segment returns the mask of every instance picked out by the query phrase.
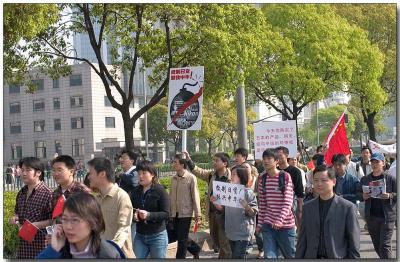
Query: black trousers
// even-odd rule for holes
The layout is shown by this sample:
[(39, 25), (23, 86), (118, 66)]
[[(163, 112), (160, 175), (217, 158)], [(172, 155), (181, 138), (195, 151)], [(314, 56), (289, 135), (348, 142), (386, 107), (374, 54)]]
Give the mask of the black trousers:
[(176, 256), (177, 259), (185, 259), (186, 257), (186, 253), (188, 246), (188, 237), (190, 229), (190, 226), (192, 218), (190, 217), (186, 217), (184, 218), (174, 218), (173, 225), (173, 233), (175, 237), (175, 238), (178, 242), (178, 244)]
[(372, 216), (366, 221), (368, 229), (370, 235), (376, 252), (381, 259), (392, 258), (392, 250), (391, 241), (394, 229), (395, 222), (388, 222), (387, 220), (385, 224), (385, 218), (376, 217)]

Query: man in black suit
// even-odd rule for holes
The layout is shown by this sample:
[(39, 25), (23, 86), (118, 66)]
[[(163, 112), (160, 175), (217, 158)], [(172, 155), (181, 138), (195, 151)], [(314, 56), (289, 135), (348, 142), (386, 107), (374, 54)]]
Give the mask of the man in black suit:
[(360, 258), (359, 250), (360, 244), (360, 230), (356, 212), (356, 206), (351, 202), (334, 194), (333, 188), (336, 182), (335, 174), (324, 165), (320, 165), (313, 170), (313, 182), (314, 188), (320, 196), (306, 203), (303, 209), (303, 222), (301, 225), (296, 253), (296, 258), (305, 258), (309, 259), (322, 258), (327, 258), (331, 259), (338, 258)]

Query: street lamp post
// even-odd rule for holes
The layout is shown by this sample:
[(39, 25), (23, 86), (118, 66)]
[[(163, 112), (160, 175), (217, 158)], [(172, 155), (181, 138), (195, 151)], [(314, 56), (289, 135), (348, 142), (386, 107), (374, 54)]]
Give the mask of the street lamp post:
[[(148, 147), (148, 129), (147, 114), (147, 110), (144, 115), (145, 133), (145, 140), (146, 154), (146, 158), (148, 158), (149, 157), (148, 152), (149, 152)], [(143, 80), (144, 98), (144, 105), (148, 104), (147, 103), (147, 89), (145, 83), (146, 74), (146, 70), (143, 62)]]
[[(242, 80), (239, 81), (241, 81), (238, 86), (236, 90), (236, 99), (237, 113), (238, 131), (237, 129), (238, 135), (238, 141), (239, 147), (246, 148), (248, 147), (247, 140), (247, 134), (246, 125), (247, 121), (246, 118), (245, 97), (244, 84)], [(238, 72), (241, 78), (242, 75), (243, 77), (243, 72), (242, 68), (238, 65)]]

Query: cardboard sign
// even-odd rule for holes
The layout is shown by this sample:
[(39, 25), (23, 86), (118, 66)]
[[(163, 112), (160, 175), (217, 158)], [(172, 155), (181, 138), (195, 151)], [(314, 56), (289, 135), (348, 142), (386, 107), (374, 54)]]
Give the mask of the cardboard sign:
[(297, 144), (296, 125), (296, 121), (292, 120), (286, 120), (288, 121), (274, 122), (260, 122), (254, 124), (254, 135), (255, 155), (255, 159), (262, 159), (262, 154), (266, 149), (271, 148), (275, 148), (279, 146), (283, 146), (289, 148), (289, 157), (294, 159), (297, 155)]
[(201, 130), (203, 93), (204, 87), (204, 69), (203, 65), (198, 67), (172, 68), (170, 69), (169, 88), (168, 103), (167, 130)]
[(215, 181), (213, 181), (213, 194), (217, 199), (216, 203), (225, 206), (229, 206), (239, 208), (243, 208), (239, 201), (239, 200), (244, 199), (244, 195), (245, 189), (244, 185), (227, 183), (223, 182)]

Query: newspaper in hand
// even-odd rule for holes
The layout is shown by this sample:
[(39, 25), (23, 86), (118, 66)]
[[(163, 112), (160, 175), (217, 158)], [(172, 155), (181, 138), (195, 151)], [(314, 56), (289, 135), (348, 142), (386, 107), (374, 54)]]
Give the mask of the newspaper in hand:
[(384, 179), (379, 179), (381, 180), (371, 181), (368, 186), (362, 185), (363, 193), (367, 193), (371, 194), (371, 197), (376, 198), (381, 198), (380, 195), (384, 193), (386, 193), (386, 184)]

